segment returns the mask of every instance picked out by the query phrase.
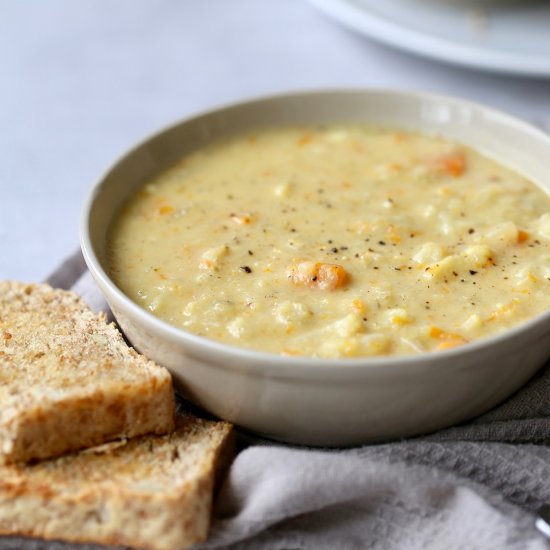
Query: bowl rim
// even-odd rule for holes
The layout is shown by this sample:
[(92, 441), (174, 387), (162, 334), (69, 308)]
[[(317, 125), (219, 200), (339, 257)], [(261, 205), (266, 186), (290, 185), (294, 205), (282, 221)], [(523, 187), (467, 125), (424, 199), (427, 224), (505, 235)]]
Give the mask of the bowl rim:
[[(475, 102), (451, 96), (429, 92), (386, 88), (355, 87), (319, 88), (293, 90), (249, 97), (240, 100), (220, 104), (193, 113), (165, 126), (143, 138), (128, 149), (105, 170), (91, 188), (83, 205), (80, 221), (80, 241), (82, 253), (89, 270), (103, 293), (108, 294), (145, 327), (175, 343), (184, 345), (190, 357), (206, 353), (233, 361), (221, 361), (220, 365), (231, 370), (235, 370), (235, 359), (240, 369), (266, 374), (266, 368), (273, 373), (298, 378), (305, 373), (343, 374), (347, 372), (387, 370), (390, 366), (410, 368), (415, 366), (421, 368), (432, 362), (441, 363), (438, 368), (456, 364), (455, 358), (465, 358), (498, 346), (522, 336), (547, 323), (550, 330), (550, 309), (517, 325), (507, 328), (496, 334), (478, 339), (458, 347), (442, 351), (413, 354), (382, 356), (365, 356), (353, 358), (320, 358), (308, 356), (288, 356), (237, 346), (194, 334), (160, 319), (129, 298), (114, 282), (102, 267), (92, 245), (90, 233), (90, 216), (96, 197), (106, 178), (122, 163), (140, 147), (170, 131), (195, 119), (228, 109), (241, 108), (274, 100), (281, 100), (312, 96), (324, 96), (356, 94), (375, 95), (391, 95), (406, 100), (443, 102), (457, 107), (461, 106), (480, 111), (514, 127), (518, 131), (530, 134), (533, 138), (544, 141), (550, 152), (550, 135), (527, 122), (503, 111)], [(548, 194), (550, 190), (538, 185)]]

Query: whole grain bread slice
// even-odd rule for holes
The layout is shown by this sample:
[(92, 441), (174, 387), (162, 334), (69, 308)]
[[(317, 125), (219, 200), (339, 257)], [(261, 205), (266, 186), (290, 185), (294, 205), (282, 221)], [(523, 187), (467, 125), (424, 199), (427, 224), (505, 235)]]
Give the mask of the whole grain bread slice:
[(204, 420), (191, 416), (177, 418), (176, 429), (172, 434), (163, 436), (145, 436), (124, 442), (115, 442), (62, 457), (29, 465), (16, 464), (0, 466), (0, 534), (19, 535), (71, 541), (127, 546), (155, 550), (177, 550), (205, 540), (210, 522), (214, 486), (229, 464), (233, 453), (233, 432), (230, 424)]
[(164, 434), (173, 429), (174, 399), (171, 378), (167, 370), (155, 364), (128, 347), (114, 324), (107, 324), (104, 315), (93, 313), (76, 294), (42, 285), (0, 281), (0, 463), (46, 458), (120, 438), (150, 433)]

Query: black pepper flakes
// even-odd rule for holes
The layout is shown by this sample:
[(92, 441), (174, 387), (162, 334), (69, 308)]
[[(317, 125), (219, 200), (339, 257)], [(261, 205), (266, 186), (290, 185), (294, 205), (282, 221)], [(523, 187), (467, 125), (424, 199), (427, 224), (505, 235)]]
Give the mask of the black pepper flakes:
[(338, 252), (338, 248), (334, 247), (332, 249), (331, 247), (331, 251), (334, 253), (337, 253)]
[(252, 269), (248, 266), (241, 266), (240, 269), (244, 271), (244, 272), (248, 274), (252, 273)]
[(477, 274), (478, 272), (474, 270), (469, 270), (470, 275), (472, 275), (472, 276)]
[(379, 243), (377, 244), (384, 246), (386, 245), (386, 242), (382, 240), (381, 240), (377, 242)]

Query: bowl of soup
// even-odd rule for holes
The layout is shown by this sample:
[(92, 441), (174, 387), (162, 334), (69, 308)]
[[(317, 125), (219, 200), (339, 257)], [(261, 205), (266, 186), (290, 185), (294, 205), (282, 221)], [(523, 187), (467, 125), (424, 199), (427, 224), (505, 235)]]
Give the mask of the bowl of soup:
[(274, 439), (313, 445), (350, 445), (427, 433), (479, 415), (502, 401), (530, 378), (550, 356), (550, 138), (532, 126), (497, 111), (461, 100), (421, 93), (380, 90), (312, 91), (257, 99), (192, 116), (145, 140), (116, 162), (94, 188), (84, 210), (80, 239), (85, 259), (125, 335), (138, 350), (169, 369), (180, 392), (197, 405), (252, 432)]

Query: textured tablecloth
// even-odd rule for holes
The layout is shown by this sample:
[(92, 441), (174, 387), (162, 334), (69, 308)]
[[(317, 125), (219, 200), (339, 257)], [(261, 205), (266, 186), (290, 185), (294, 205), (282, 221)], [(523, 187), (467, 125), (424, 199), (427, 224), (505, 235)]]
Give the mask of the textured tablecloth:
[[(548, 544), (535, 528), (535, 511), (550, 500), (550, 364), (506, 402), (471, 422), (419, 438), (342, 450), (324, 450), (290, 446), (239, 435), (240, 450), (218, 497), (209, 539), (200, 549), (377, 549), (489, 550), (493, 549), (548, 550)], [(49, 280), (55, 286), (74, 289), (96, 309), (105, 309), (106, 305), (78, 253), (66, 262)], [(97, 548), (91, 545), (79, 546), (11, 538), (0, 539), (0, 550), (30, 549)]]

